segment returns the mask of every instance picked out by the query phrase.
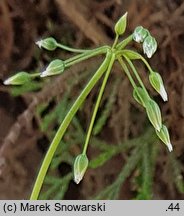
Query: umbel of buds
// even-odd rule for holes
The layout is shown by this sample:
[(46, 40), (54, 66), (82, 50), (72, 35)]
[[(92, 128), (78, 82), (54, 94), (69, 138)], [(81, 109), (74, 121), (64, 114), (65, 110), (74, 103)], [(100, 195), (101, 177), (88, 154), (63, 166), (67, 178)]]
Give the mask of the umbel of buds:
[(143, 26), (139, 26), (137, 27), (136, 27), (133, 33), (133, 40), (134, 40), (139, 43), (144, 41), (144, 40), (148, 35), (149, 34), (148, 30), (142, 27)]
[(64, 71), (65, 67), (65, 65), (64, 61), (63, 61), (59, 59), (55, 59), (57, 60), (53, 60), (48, 66), (44, 72), (42, 72), (40, 76), (43, 77), (55, 75), (60, 74)]
[(76, 184), (79, 184), (83, 177), (85, 173), (88, 166), (88, 159), (86, 155), (87, 154), (81, 154), (77, 156), (74, 163), (74, 182), (75, 180)]
[(163, 143), (165, 143), (169, 150), (171, 152), (173, 149), (170, 139), (169, 133), (167, 127), (164, 125), (162, 125), (162, 127), (160, 131), (155, 130), (157, 131), (156, 132), (157, 136), (161, 139)]
[(157, 43), (155, 39), (155, 38), (150, 35), (148, 35), (145, 39), (143, 43), (143, 48), (144, 54), (146, 54), (148, 58), (151, 58), (156, 51), (157, 49)]
[(164, 101), (167, 101), (168, 99), (167, 93), (164, 86), (162, 78), (159, 73), (155, 72), (151, 72), (150, 76), (149, 74), (149, 79), (151, 84), (155, 90), (159, 93)]
[(115, 25), (115, 29), (114, 27), (116, 35), (121, 35), (125, 32), (127, 24), (127, 11), (117, 22)]
[(20, 72), (11, 77), (5, 80), (4, 83), (6, 85), (21, 85), (23, 84), (31, 81), (31, 74), (30, 74), (26, 72)]
[(156, 102), (154, 100), (150, 99), (146, 104), (146, 111), (149, 119), (152, 124), (157, 131), (160, 131), (162, 126), (162, 122), (161, 113), (160, 109)]
[(37, 44), (39, 48), (43, 48), (50, 51), (54, 51), (57, 47), (57, 42), (54, 38), (50, 37), (48, 38), (47, 38), (37, 41), (36, 44)]

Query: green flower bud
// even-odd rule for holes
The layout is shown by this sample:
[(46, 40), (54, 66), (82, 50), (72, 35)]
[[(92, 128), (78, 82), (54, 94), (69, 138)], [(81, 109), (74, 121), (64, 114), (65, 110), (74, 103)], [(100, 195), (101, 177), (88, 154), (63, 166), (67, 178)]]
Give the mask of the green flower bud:
[(159, 73), (155, 72), (151, 72), (150, 76), (149, 74), (149, 79), (151, 84), (155, 90), (159, 93), (164, 101), (167, 101), (168, 99), (167, 93), (164, 87), (163, 81), (162, 78)]
[(133, 40), (139, 43), (144, 41), (145, 38), (149, 35), (149, 31), (141, 26), (137, 26), (139, 27), (136, 27), (133, 33)]
[(53, 60), (48, 66), (44, 72), (42, 72), (40, 76), (43, 77), (55, 75), (59, 74), (63, 72), (65, 68), (65, 64), (64, 61), (57, 59), (55, 60)]
[(75, 180), (76, 184), (80, 184), (79, 183), (82, 179), (85, 173), (88, 166), (88, 159), (86, 155), (85, 154), (81, 154), (77, 156), (74, 163), (74, 182)]
[(140, 87), (135, 87), (133, 91), (133, 96), (136, 101), (144, 107), (146, 107), (147, 102), (150, 100), (150, 99), (147, 93)]
[(21, 85), (27, 82), (31, 81), (31, 74), (30, 74), (26, 72), (20, 72), (11, 77), (5, 80), (4, 83), (6, 85)]
[(115, 25), (115, 32), (117, 35), (121, 35), (125, 32), (127, 23), (127, 11), (117, 22)]
[(39, 48), (45, 48), (46, 50), (53, 51), (57, 48), (57, 42), (54, 38), (50, 37), (48, 38), (46, 38), (42, 40), (36, 42), (36, 44), (37, 44)]
[(157, 43), (155, 39), (155, 38), (150, 35), (146, 37), (143, 43), (143, 48), (144, 54), (146, 54), (148, 58), (151, 58), (154, 53), (156, 52), (157, 48)]
[(162, 127), (160, 131), (155, 130), (157, 131), (156, 132), (157, 136), (161, 139), (163, 143), (165, 143), (171, 153), (172, 149), (173, 151), (172, 143), (171, 145), (169, 133), (167, 127), (164, 125), (162, 125)]
[(124, 50), (124, 52), (126, 56), (127, 57), (131, 60), (133, 60), (140, 59), (140, 55), (136, 52), (131, 50)]
[(146, 102), (146, 111), (149, 119), (152, 124), (156, 130), (160, 131), (162, 126), (162, 122), (161, 113), (159, 106), (157, 104), (154, 100), (149, 100), (147, 104)]

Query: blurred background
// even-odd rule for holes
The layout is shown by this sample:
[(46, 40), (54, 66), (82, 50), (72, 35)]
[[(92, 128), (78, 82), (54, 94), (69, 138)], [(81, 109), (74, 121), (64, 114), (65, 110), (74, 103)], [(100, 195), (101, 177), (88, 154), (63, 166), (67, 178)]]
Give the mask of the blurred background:
[[(88, 60), (69, 69), (61, 76), (43, 79), (37, 79), (26, 85), (18, 87), (8, 87), (3, 85), (3, 80), (19, 71), (26, 71), (30, 72), (43, 71), (50, 61), (56, 58), (66, 59), (74, 55), (61, 50), (50, 52), (38, 49), (35, 42), (41, 38), (52, 36), (63, 44), (77, 48), (92, 48), (102, 45), (112, 43), (114, 36), (113, 27), (118, 18), (128, 11), (128, 25), (125, 37), (134, 30), (136, 26), (141, 25), (148, 29), (158, 42), (158, 51), (149, 61), (153, 69), (157, 71), (162, 75), (170, 100), (165, 104), (152, 89), (148, 81), (148, 72), (142, 64), (135, 62), (143, 80), (152, 96), (157, 101), (161, 108), (164, 123), (168, 126), (174, 148), (173, 153), (169, 153), (165, 145), (156, 137), (143, 109), (135, 102), (132, 96), (132, 88), (128, 80), (118, 67), (115, 67), (111, 74), (101, 105), (88, 151), (90, 165), (82, 182), (77, 186), (72, 179), (72, 165), (75, 157), (81, 152), (94, 103), (99, 89), (99, 83), (92, 91), (72, 122), (54, 157), (41, 192), (40, 199), (184, 199), (184, 69), (184, 2), (180, 0), (92, 0), (0, 0), (0, 144), (0, 199), (29, 199), (30, 193), (43, 158), (56, 131), (73, 102), (102, 61), (100, 57)], [(133, 42), (131, 48), (137, 48), (141, 54), (143, 49)]]

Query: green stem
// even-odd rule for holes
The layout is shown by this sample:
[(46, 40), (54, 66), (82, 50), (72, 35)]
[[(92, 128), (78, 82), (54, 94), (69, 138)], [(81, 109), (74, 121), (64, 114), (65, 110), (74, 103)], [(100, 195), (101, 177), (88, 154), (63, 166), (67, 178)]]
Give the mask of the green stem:
[(83, 53), (87, 51), (93, 51), (88, 49), (87, 50), (85, 49), (78, 49), (72, 48), (62, 44), (58, 43), (57, 42), (57, 47), (65, 50), (71, 52), (79, 53)]
[(34, 74), (30, 74), (31, 78), (40, 77), (40, 73), (32, 73)]
[(141, 79), (136, 69), (130, 59), (126, 57), (128, 56), (124, 55), (124, 57), (128, 63), (131, 68), (139, 83), (147, 95), (149, 95), (144, 85), (144, 84)]
[(108, 66), (109, 62), (111, 58), (111, 53), (108, 52), (105, 59), (99, 68), (88, 83), (79, 96), (73, 105), (70, 109), (60, 126), (50, 146), (44, 159), (38, 174), (33, 190), (31, 195), (30, 200), (37, 200), (43, 183), (46, 174), (54, 154), (66, 130), (72, 119), (89, 93), (96, 83), (101, 77), (106, 70)]
[(122, 59), (122, 57), (118, 56), (117, 57), (117, 58), (122, 68), (125, 72), (129, 79), (134, 89), (135, 88), (137, 87), (130, 73), (128, 68)]
[(128, 45), (129, 42), (130, 44), (131, 40), (132, 42), (133, 36), (131, 35), (129, 36), (121, 42), (118, 44), (117, 44), (116, 48), (119, 49), (119, 50), (124, 48), (124, 47)]
[(151, 74), (153, 71), (151, 67), (147, 61), (143, 56), (139, 54), (140, 58), (144, 63), (150, 72)]
[(86, 154), (87, 149), (89, 142), (90, 138), (94, 123), (96, 116), (100, 103), (105, 87), (110, 73), (115, 59), (115, 54), (112, 54), (112, 55), (107, 71), (106, 71), (104, 79), (98, 96), (94, 110), (92, 116), (89, 127), (86, 138), (83, 150), (83, 154)]
[(119, 35), (116, 34), (116, 36), (114, 42), (112, 46), (112, 49), (114, 49), (118, 41)]
[[(136, 52), (132, 51), (131, 52), (133, 53), (138, 57), (136, 58), (142, 60), (144, 64), (145, 64), (151, 74), (153, 71), (151, 67), (145, 58), (140, 54)], [(117, 55), (121, 55), (125, 56), (127, 51), (131, 51), (129, 50), (120, 50), (116, 52)]]
[(109, 48), (108, 46), (104, 46), (90, 51), (86, 51), (86, 52), (70, 58), (66, 60), (65, 59), (65, 63), (66, 67), (70, 67), (72, 65), (80, 62), (87, 59), (95, 56), (98, 55), (106, 53), (108, 53), (106, 52), (110, 49)]

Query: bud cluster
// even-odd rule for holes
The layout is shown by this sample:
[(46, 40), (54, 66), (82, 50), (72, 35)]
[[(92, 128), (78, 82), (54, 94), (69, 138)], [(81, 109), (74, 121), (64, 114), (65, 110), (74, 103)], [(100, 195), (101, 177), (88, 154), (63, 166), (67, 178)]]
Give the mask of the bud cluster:
[(152, 37), (149, 31), (141, 26), (137, 26), (139, 27), (136, 27), (133, 33), (133, 40), (139, 43), (143, 43), (143, 48), (144, 54), (146, 54), (148, 58), (151, 58), (156, 51), (157, 49), (157, 43), (154, 37)]
[[(94, 122), (108, 77), (111, 71), (113, 64), (117, 60), (129, 79), (133, 87), (133, 97), (139, 104), (143, 106), (147, 114), (149, 120), (155, 129), (157, 136), (163, 141), (170, 151), (173, 150), (170, 139), (169, 133), (167, 127), (162, 122), (161, 112), (158, 105), (149, 95), (142, 81), (131, 60), (142, 60), (148, 68), (150, 72), (149, 79), (150, 83), (155, 90), (160, 94), (164, 101), (168, 101), (167, 93), (164, 86), (162, 78), (159, 73), (153, 71), (146, 60), (138, 53), (132, 50), (124, 49), (127, 45), (127, 44), (133, 40), (139, 43), (143, 43), (143, 50), (147, 57), (151, 58), (157, 49), (157, 43), (154, 37), (150, 33), (149, 31), (141, 26), (136, 27), (132, 35), (131, 35), (119, 43), (119, 36), (124, 35), (127, 25), (127, 12), (116, 22), (114, 29), (116, 36), (112, 46), (105, 46), (94, 49), (87, 50), (85, 49), (75, 49), (61, 44), (51, 37), (46, 38), (36, 42), (39, 47), (53, 52), (57, 47), (71, 52), (77, 52), (79, 54), (64, 61), (59, 59), (56, 59), (50, 62), (46, 69), (41, 73), (30, 74), (26, 72), (20, 72), (4, 81), (4, 85), (21, 85), (30, 81), (37, 76), (44, 77), (55, 75), (62, 74), (66, 68), (90, 58), (102, 54), (106, 54), (106, 58), (81, 93), (69, 111), (59, 130), (55, 137), (53, 144), (50, 144), (57, 146), (65, 131), (77, 111), (85, 100), (87, 96), (100, 78), (105, 72), (104, 80), (98, 96), (92, 118), (86, 138), (83, 153), (78, 155), (75, 160), (73, 168), (74, 174), (74, 180), (78, 185), (82, 179), (88, 166), (89, 161), (86, 155), (86, 151)], [(53, 155), (53, 149), (49, 148), (47, 156), (49, 161), (51, 159), (50, 155)], [(134, 74), (134, 78), (128, 69), (130, 68)], [(43, 165), (48, 169), (47, 163)], [(36, 182), (44, 182), (40, 180)], [(129, 67), (126, 66), (128, 62)], [(136, 85), (138, 81), (139, 86)], [(58, 133), (62, 131), (61, 135)]]
[(160, 109), (157, 103), (153, 100), (150, 97), (145, 90), (141, 87), (135, 87), (133, 91), (133, 96), (136, 101), (146, 109), (146, 111), (148, 118), (155, 129), (157, 135), (167, 146), (170, 152), (173, 149), (171, 144), (168, 130), (166, 126), (162, 124), (162, 120), (161, 113)]

